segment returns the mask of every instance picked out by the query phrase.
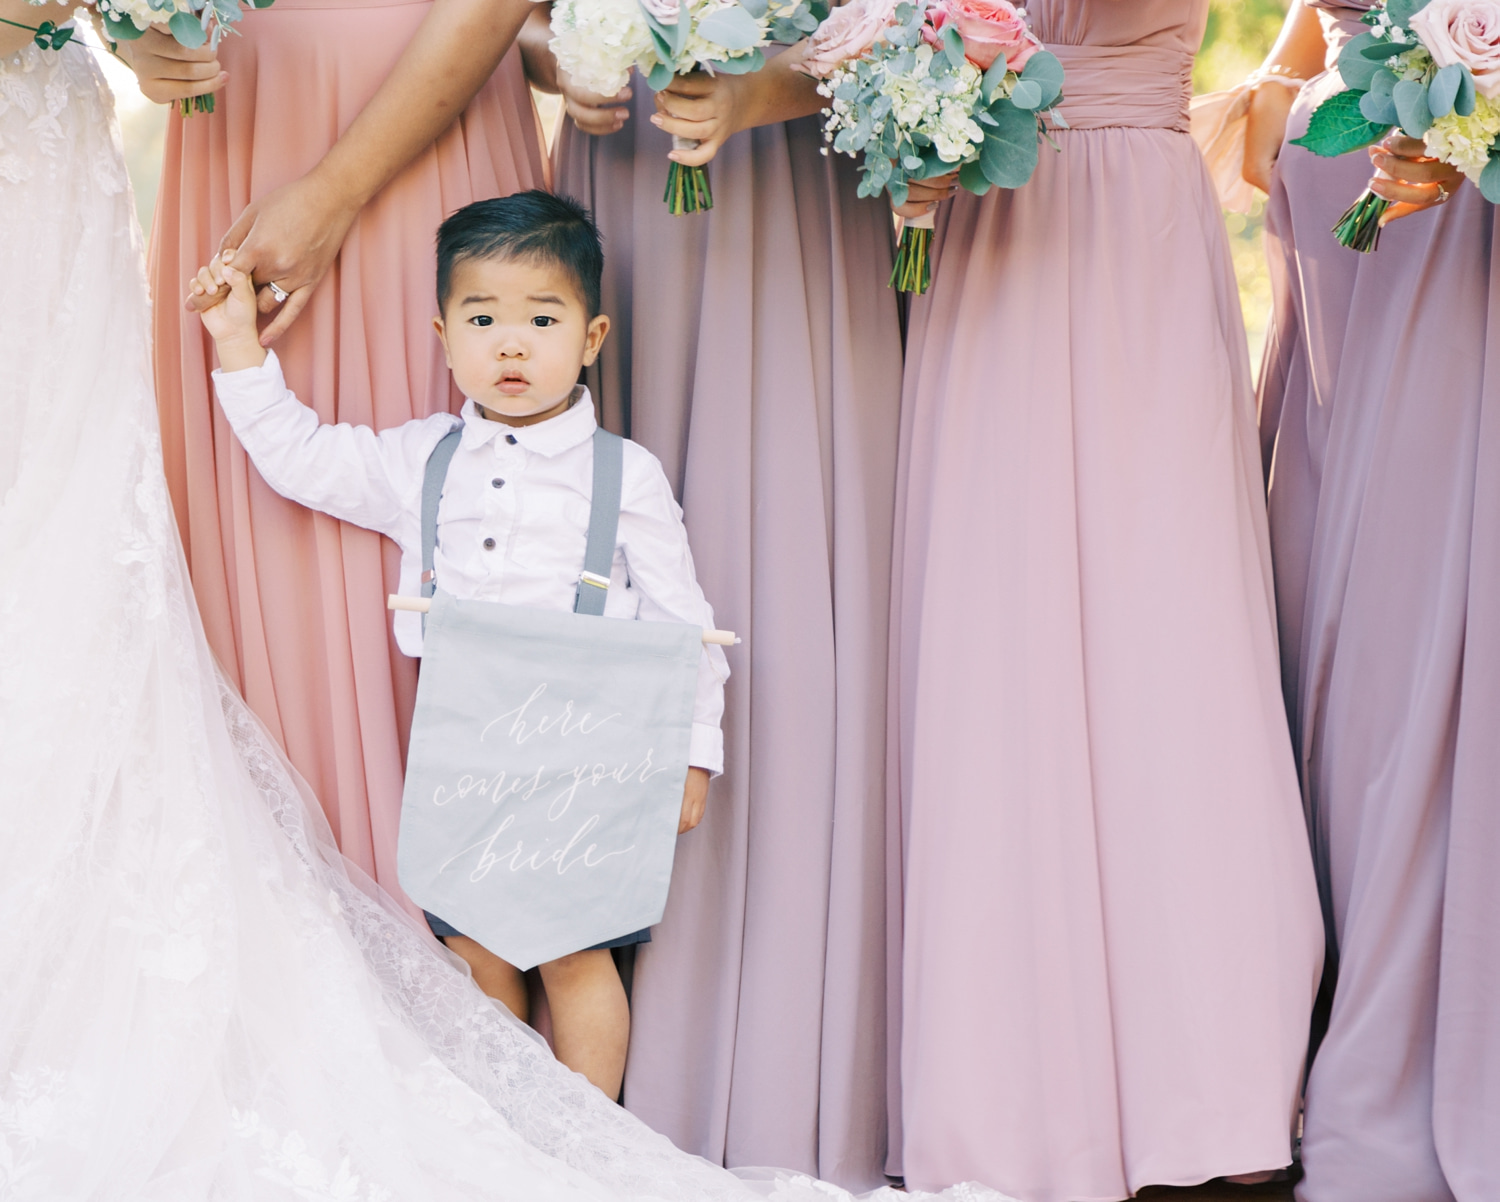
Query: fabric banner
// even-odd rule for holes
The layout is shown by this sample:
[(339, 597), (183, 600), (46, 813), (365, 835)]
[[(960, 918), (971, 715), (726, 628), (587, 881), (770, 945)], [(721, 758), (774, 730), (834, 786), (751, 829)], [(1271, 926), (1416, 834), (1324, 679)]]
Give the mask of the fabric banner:
[(702, 631), (686, 624), (619, 620), (487, 602), (457, 600), (439, 590), (428, 615), (403, 803), (398, 856), (399, 881), (411, 899), (521, 970), (652, 925), (660, 920), (667, 896), (687, 768)]

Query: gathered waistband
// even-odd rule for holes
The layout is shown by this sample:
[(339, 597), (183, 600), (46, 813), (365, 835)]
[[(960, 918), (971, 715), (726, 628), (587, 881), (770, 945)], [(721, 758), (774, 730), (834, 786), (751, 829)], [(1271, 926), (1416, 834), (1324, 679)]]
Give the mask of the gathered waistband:
[(1164, 129), (1186, 133), (1189, 129), (1189, 104), (1192, 92), (1192, 56), (1182, 51), (1152, 46), (1047, 45), (1047, 49), (1057, 56), (1066, 74), (1060, 108), (1069, 128), (1085, 130), (1117, 127)]

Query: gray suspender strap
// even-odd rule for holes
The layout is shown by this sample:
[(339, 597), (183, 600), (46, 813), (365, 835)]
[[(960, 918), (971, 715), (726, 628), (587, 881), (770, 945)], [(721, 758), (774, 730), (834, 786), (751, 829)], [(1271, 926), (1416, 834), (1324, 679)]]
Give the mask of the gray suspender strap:
[(450, 462), (460, 443), (463, 427), (457, 427), (441, 439), (429, 456), (424, 473), (421, 507), (422, 564), (421, 591), (422, 597), (433, 597), (435, 589), (434, 563), (436, 542), (438, 508)]
[(574, 613), (599, 616), (604, 613), (614, 556), (622, 491), (623, 467), (623, 439), (598, 427), (593, 437), (593, 478), (590, 519), (583, 571), (577, 589)]

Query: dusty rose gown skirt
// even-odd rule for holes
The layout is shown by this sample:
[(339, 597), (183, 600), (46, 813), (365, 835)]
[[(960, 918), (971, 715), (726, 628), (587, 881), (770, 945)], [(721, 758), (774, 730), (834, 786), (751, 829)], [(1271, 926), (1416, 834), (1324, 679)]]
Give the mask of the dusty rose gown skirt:
[(706, 215), (671, 217), (662, 202), (669, 139), (649, 124), (650, 91), (637, 80), (633, 116), (619, 135), (592, 139), (567, 126), (558, 147), (557, 186), (593, 207), (605, 238), (605, 307), (616, 323), (593, 380), (608, 423), (659, 455), (681, 497), (700, 578), (720, 624), (742, 634), (725, 702), (726, 771), (712, 788), (704, 825), (681, 839), (666, 916), (637, 958), (625, 1105), (686, 1149), (723, 1164), (783, 1164), (858, 1188), (882, 1184), (885, 1153), (884, 704), (890, 550), (901, 367), (900, 331), (894, 294), (885, 287), (892, 257), (889, 209), (856, 199), (849, 163), (822, 157), (818, 123), (809, 120), (742, 133), (728, 142), (710, 168), (716, 207)]
[(1279, 686), (1267, 532), (1251, 385), (1236, 286), (1215, 195), (1185, 122), (1186, 83), (1207, 7), (1196, 0), (1140, 0), (1132, 5), (1043, 0), (1030, 16), (1069, 72), (1059, 155), (1044, 147), (1034, 180), (1019, 192), (957, 197), (937, 240), (935, 283), (915, 311), (908, 347), (898, 523), (895, 690), (905, 860), (901, 1072), (906, 1183), (925, 1189), (974, 1178), (1029, 1202), (1120, 1200), (1147, 1184), (1185, 1184), (1288, 1164), (1310, 1013), (1321, 963), (1321, 922)]
[[(1500, 346), (1500, 274), (1493, 208), (1468, 184), (1444, 208), (1396, 222), (1369, 257), (1338, 248), (1327, 231), (1369, 177), (1362, 156), (1328, 162), (1286, 146), (1268, 212), (1268, 242), (1277, 285), (1275, 322), (1263, 382), (1263, 429), (1270, 446), (1272, 541), (1278, 580), (1285, 682), (1334, 951), (1332, 1009), (1308, 1079), (1302, 1202), (1485, 1202), (1500, 1196), (1500, 582), (1500, 371), (1488, 352)], [(1313, 106), (1340, 85), (1331, 77), (1309, 86), (1294, 113), (1288, 137), (1300, 136)], [(1334, 29), (1336, 46), (1361, 28), (1346, 9)]]
[[(230, 78), (213, 114), (170, 119), (151, 252), (156, 378), (167, 477), (205, 628), (215, 653), (320, 798), (344, 853), (396, 893), (395, 852), (405, 748), (416, 680), (415, 663), (394, 647), (384, 601), (397, 582), (397, 549), (374, 534), (299, 507), (273, 493), (248, 461), (211, 397), (212, 345), (198, 319), (180, 308), (185, 279), (209, 258), (246, 204), (310, 170), (373, 95), (431, 7), (425, 0), (384, 4), (345, 0), (278, 0), (272, 8), (250, 12), (219, 53)], [(435, 310), (433, 236), (443, 217), (472, 200), (545, 184), (546, 172), (534, 111), (514, 50), (456, 123), (367, 206), (352, 227), (340, 255), (295, 326), (275, 345), (291, 385), (324, 419), (388, 427), (457, 403), (430, 320)]]

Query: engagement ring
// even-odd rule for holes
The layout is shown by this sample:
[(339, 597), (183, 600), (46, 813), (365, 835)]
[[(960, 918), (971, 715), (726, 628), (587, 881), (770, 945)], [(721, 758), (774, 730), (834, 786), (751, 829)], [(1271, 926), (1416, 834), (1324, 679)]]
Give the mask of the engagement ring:
[(282, 304), (287, 300), (290, 294), (279, 286), (276, 282), (272, 281), (268, 285), (270, 291), (277, 304)]

